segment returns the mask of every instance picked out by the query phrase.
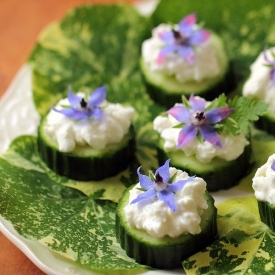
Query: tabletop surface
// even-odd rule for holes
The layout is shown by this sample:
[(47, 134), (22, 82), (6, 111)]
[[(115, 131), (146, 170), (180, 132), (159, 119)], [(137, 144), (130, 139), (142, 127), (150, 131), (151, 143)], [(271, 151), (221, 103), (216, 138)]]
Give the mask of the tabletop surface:
[[(82, 0), (62, 0), (58, 1), (54, 0), (39, 1), (35, 0), (2, 0), (0, 3), (0, 31), (1, 35), (0, 52), (0, 97), (3, 95), (17, 72), (26, 61), (33, 47), (39, 33), (48, 23), (59, 19), (70, 9), (77, 5), (87, 3), (104, 4), (120, 2), (134, 3), (134, 0), (92, 0), (88, 1)], [(14, 274), (17, 275), (40, 275), (44, 273), (37, 267), (15, 246), (0, 232), (0, 242), (1, 246), (0, 253), (0, 275), (7, 275)]]

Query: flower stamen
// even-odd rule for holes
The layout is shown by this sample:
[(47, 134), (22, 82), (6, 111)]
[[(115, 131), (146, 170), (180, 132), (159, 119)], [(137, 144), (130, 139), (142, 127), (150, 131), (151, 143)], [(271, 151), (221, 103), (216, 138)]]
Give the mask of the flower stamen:
[(87, 107), (87, 103), (84, 99), (83, 97), (80, 102), (80, 105), (82, 109), (88, 108)]
[(203, 111), (197, 111), (195, 115), (195, 118), (200, 122), (203, 120), (205, 120), (205, 115)]

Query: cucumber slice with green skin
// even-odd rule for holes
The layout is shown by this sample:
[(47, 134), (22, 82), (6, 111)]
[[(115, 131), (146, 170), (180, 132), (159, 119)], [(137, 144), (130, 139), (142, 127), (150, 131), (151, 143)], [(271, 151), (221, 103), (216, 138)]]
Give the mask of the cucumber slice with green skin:
[(154, 237), (150, 235), (145, 231), (130, 227), (128, 224), (124, 214), (124, 207), (128, 204), (129, 198), (129, 190), (134, 187), (132, 186), (126, 189), (121, 198), (117, 207), (116, 216), (116, 235), (118, 240), (128, 256), (134, 258), (139, 263), (160, 269), (172, 269), (180, 267), (183, 260), (192, 255), (200, 251), (217, 239), (218, 235), (217, 230), (217, 210), (214, 204), (214, 200), (208, 192), (204, 193), (208, 204), (208, 208), (203, 213), (201, 217), (201, 233), (195, 235), (187, 234), (174, 238), (167, 236), (160, 238)]
[(258, 201), (258, 205), (260, 217), (262, 222), (266, 224), (274, 231), (275, 231), (275, 205), (270, 204), (269, 202), (263, 201)]
[(186, 156), (184, 152), (179, 150), (175, 151), (168, 152), (164, 151), (163, 147), (164, 141), (160, 138), (157, 148), (158, 161), (161, 163), (169, 158), (171, 158), (170, 165), (178, 169), (185, 171), (190, 175), (195, 175), (202, 178), (206, 181), (207, 185), (207, 190), (211, 192), (220, 190), (224, 189), (228, 189), (235, 185), (237, 185), (238, 181), (246, 175), (250, 166), (249, 162), (251, 153), (251, 142), (244, 148), (244, 152), (236, 159), (232, 161), (228, 161), (218, 158), (214, 158), (211, 162), (207, 163), (203, 163), (198, 160), (195, 156)]
[(267, 112), (267, 113), (260, 117), (259, 119), (255, 124), (257, 128), (264, 130), (273, 135), (275, 135), (275, 117), (271, 112)]
[(42, 159), (48, 167), (58, 174), (76, 180), (84, 181), (93, 180), (101, 180), (105, 178), (113, 176), (125, 169), (134, 158), (135, 146), (135, 136), (133, 127), (131, 127), (128, 133), (123, 138), (121, 142), (107, 145), (103, 150), (96, 150), (89, 146), (77, 146), (74, 151), (68, 153), (59, 151), (57, 143), (47, 136), (47, 135), (43, 129), (45, 123), (45, 119), (43, 119), (38, 129), (38, 151)]
[(217, 50), (217, 56), (222, 68), (220, 74), (216, 77), (211, 79), (207, 79), (200, 82), (195, 81), (191, 82), (181, 83), (176, 80), (174, 76), (170, 76), (157, 71), (152, 71), (142, 58), (140, 61), (140, 68), (143, 79), (148, 93), (153, 100), (163, 106), (170, 108), (176, 103), (181, 101), (181, 96), (184, 95), (188, 98), (192, 93), (211, 101), (212, 100), (222, 93), (226, 94), (231, 91), (236, 87), (236, 82), (234, 78), (233, 71), (231, 68), (231, 64), (226, 56), (223, 44), (220, 38), (216, 34), (212, 33), (211, 38), (216, 46)]

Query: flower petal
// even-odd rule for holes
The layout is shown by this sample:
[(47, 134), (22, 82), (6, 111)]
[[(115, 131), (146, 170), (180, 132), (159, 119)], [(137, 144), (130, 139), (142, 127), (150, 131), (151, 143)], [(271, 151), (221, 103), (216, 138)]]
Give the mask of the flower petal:
[(190, 119), (190, 115), (191, 115), (190, 111), (191, 110), (186, 107), (181, 105), (175, 105), (175, 106), (168, 110), (167, 113), (171, 115), (180, 122), (185, 123), (187, 123)]
[(196, 127), (192, 124), (187, 124), (189, 125), (185, 125), (181, 130), (178, 137), (178, 143), (177, 148), (179, 148), (185, 145), (189, 142), (195, 138), (198, 132), (198, 128)]
[(202, 29), (200, 29), (192, 33), (188, 39), (189, 43), (193, 46), (197, 46), (206, 41), (210, 37), (211, 33), (209, 31)]
[(163, 166), (161, 166), (156, 170), (155, 175), (157, 175), (159, 173), (163, 180), (163, 182), (168, 182), (171, 176), (170, 177), (169, 165), (170, 159), (168, 159)]
[(192, 13), (183, 18), (179, 23), (179, 29), (180, 31), (183, 35), (188, 37), (192, 32), (193, 30), (193, 28), (196, 22), (196, 14), (194, 13)]
[(90, 117), (82, 111), (81, 110), (77, 110), (73, 108), (68, 108), (59, 110), (54, 107), (52, 107), (53, 110), (62, 114), (70, 118), (77, 120), (82, 119), (86, 119)]
[(271, 86), (275, 86), (275, 68), (272, 68), (270, 72), (270, 74)]
[(174, 42), (174, 35), (172, 30), (167, 30), (169, 31), (159, 32), (158, 34), (159, 38), (167, 43), (171, 43)]
[(140, 194), (133, 200), (132, 200), (130, 204), (132, 204), (136, 203), (145, 199), (149, 199), (154, 198), (157, 196), (157, 192), (153, 189), (150, 189), (145, 192)]
[(192, 94), (191, 93), (189, 100), (189, 102), (191, 106), (194, 111), (204, 111), (205, 109), (206, 102), (203, 98), (197, 97), (196, 97)]
[(96, 107), (96, 108), (89, 109), (88, 111), (88, 115), (89, 117), (93, 117), (97, 120), (101, 118), (103, 112), (102, 112), (101, 108)]
[(180, 45), (178, 48), (178, 52), (179, 54), (187, 63), (192, 64), (194, 61), (194, 51), (192, 47), (183, 45)]
[(271, 165), (271, 168), (274, 172), (275, 170), (275, 162), (274, 159)]
[(168, 184), (167, 188), (172, 192), (174, 193), (177, 192), (182, 189), (185, 184), (191, 180), (195, 178), (195, 176), (191, 176), (193, 177), (189, 177), (189, 178), (184, 180), (180, 180), (174, 183), (170, 184)]
[(140, 173), (141, 172), (139, 172), (141, 168), (140, 166), (137, 170), (137, 172), (140, 184), (143, 189), (148, 190), (153, 187), (153, 182), (150, 178), (150, 177), (147, 176)]
[(210, 110), (206, 112), (205, 113), (205, 117), (207, 122), (211, 124), (217, 123), (227, 118), (234, 110), (233, 108), (223, 107), (218, 107), (220, 108), (215, 108)]
[(177, 47), (175, 45), (171, 44), (164, 46), (160, 51), (157, 58), (157, 63), (162, 63), (166, 56), (171, 53), (175, 52), (177, 49)]
[(75, 108), (79, 108), (80, 107), (80, 103), (82, 99), (82, 97), (76, 95), (69, 90), (68, 95), (68, 100), (71, 106)]
[(89, 101), (89, 106), (97, 106), (99, 105), (105, 100), (106, 96), (106, 86), (103, 86), (96, 88), (90, 96)]
[(203, 138), (203, 139), (216, 146), (221, 147), (222, 147), (219, 135), (218, 134), (212, 126), (208, 124), (201, 125), (199, 129), (201, 134)]
[(175, 213), (177, 210), (175, 203), (174, 194), (168, 190), (164, 190), (162, 191), (157, 193), (157, 196), (159, 200), (164, 201)]

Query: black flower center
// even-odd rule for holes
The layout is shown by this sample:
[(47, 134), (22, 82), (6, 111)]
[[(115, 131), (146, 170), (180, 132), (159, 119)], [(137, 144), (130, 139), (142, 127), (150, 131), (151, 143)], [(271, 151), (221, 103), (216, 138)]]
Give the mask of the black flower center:
[(160, 192), (164, 190), (165, 188), (166, 190), (167, 184), (165, 181), (164, 182), (162, 177), (158, 172), (155, 176), (154, 187), (157, 192)]
[(163, 179), (159, 173), (157, 173), (155, 177), (155, 183), (158, 184), (162, 184), (163, 183)]
[(187, 43), (187, 38), (184, 36), (178, 31), (173, 29), (173, 31), (172, 29), (173, 35), (176, 41), (179, 45), (186, 45)]
[(85, 109), (87, 107), (87, 103), (84, 99), (83, 97), (80, 102), (80, 104), (81, 108)]
[(200, 112), (196, 112), (195, 118), (200, 122), (205, 119), (205, 115), (203, 111), (198, 111)]

